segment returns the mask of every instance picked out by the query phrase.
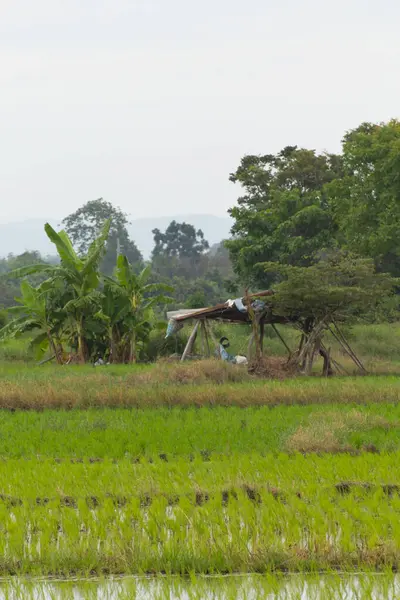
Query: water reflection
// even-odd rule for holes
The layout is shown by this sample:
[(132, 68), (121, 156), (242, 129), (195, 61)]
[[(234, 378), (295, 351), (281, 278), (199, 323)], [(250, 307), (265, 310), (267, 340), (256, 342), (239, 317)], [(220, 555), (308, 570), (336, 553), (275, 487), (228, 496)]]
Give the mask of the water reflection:
[(37, 600), (129, 600), (258, 600), (262, 599), (291, 600), (333, 600), (341, 599), (352, 600), (377, 599), (394, 600), (400, 598), (400, 577), (389, 574), (327, 575), (314, 575), (262, 576), (251, 575), (220, 577), (194, 577), (189, 578), (169, 577), (145, 578), (132, 577), (68, 581), (54, 580), (26, 580), (15, 578), (2, 581), (0, 585), (0, 600), (12, 600), (30, 598)]

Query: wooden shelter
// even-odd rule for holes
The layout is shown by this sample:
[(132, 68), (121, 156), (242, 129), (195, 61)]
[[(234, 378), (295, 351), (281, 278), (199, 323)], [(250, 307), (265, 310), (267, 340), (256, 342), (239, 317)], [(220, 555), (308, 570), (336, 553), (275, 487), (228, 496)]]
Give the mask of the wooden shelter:
[[(175, 330), (179, 330), (186, 322), (194, 321), (194, 326), (181, 358), (182, 361), (186, 359), (192, 351), (197, 336), (200, 332), (203, 354), (211, 356), (210, 342), (211, 340), (218, 353), (219, 343), (215, 338), (212, 329), (209, 325), (209, 321), (218, 321), (233, 324), (241, 324), (256, 325), (259, 335), (261, 347), (263, 342), (265, 324), (270, 324), (275, 328), (275, 324), (284, 324), (292, 321), (288, 318), (273, 314), (271, 307), (261, 299), (273, 296), (273, 291), (268, 290), (232, 300), (210, 307), (198, 309), (185, 309), (167, 312), (168, 319), (175, 323)], [(249, 344), (249, 352), (256, 336), (254, 329)], [(278, 336), (282, 338), (276, 329)]]
[[(330, 349), (325, 347), (322, 340), (324, 331), (329, 331), (339, 344), (343, 352), (351, 358), (361, 373), (366, 373), (365, 368), (350, 346), (339, 326), (335, 321), (327, 322), (323, 321), (317, 322), (312, 317), (300, 319), (297, 315), (285, 316), (274, 314), (272, 304), (267, 301), (275, 293), (269, 289), (253, 294), (247, 294), (243, 297), (232, 300), (210, 307), (198, 309), (184, 309), (168, 312), (169, 325), (167, 336), (177, 332), (187, 323), (194, 322), (193, 328), (181, 358), (182, 362), (191, 355), (196, 338), (200, 334), (202, 355), (211, 357), (211, 346), (215, 347), (216, 355), (219, 356), (220, 345), (213, 332), (210, 322), (216, 321), (234, 324), (247, 324), (253, 326), (247, 350), (247, 357), (250, 361), (252, 350), (255, 350), (256, 358), (260, 359), (263, 353), (265, 325), (270, 325), (284, 346), (288, 354), (288, 361), (293, 360), (303, 372), (310, 374), (315, 356), (319, 354), (324, 359), (323, 374), (327, 376), (333, 373), (333, 368), (339, 373), (347, 373), (346, 369), (331, 357)], [(278, 324), (291, 324), (301, 332), (301, 336), (298, 349), (292, 351), (276, 326)]]

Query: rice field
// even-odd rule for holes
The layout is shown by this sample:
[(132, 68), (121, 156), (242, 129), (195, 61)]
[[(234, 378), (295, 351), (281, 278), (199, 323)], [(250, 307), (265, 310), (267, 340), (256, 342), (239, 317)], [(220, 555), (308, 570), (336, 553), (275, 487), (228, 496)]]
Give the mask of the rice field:
[(358, 377), (257, 379), (242, 369), (212, 361), (198, 363), (139, 366), (73, 367), (37, 366), (20, 363), (0, 363), (0, 573), (0, 598), (170, 598), (370, 598), (398, 598), (400, 583), (394, 573), (400, 565), (400, 383), (396, 374)]
[(76, 461), (41, 460), (32, 458), (3, 460), (0, 467), (0, 575), (59, 576), (82, 576), (130, 573), (145, 574), (235, 573), (240, 572), (314, 572), (330, 570), (373, 570), (398, 569), (400, 558), (400, 483), (398, 477), (399, 453), (372, 455), (282, 455), (245, 455), (209, 460), (199, 457), (192, 461), (181, 459), (167, 464), (165, 460), (136, 462), (130, 460)]
[(348, 452), (353, 455), (362, 452), (378, 453), (400, 451), (400, 404), (390, 403), (330, 404), (283, 405), (251, 407), (223, 406), (194, 407), (124, 408), (89, 408), (85, 410), (0, 411), (0, 457), (5, 458), (105, 459), (129, 459), (133, 461), (163, 461), (171, 464), (175, 459), (194, 460), (227, 457), (234, 461), (239, 454), (250, 455), (272, 453)]

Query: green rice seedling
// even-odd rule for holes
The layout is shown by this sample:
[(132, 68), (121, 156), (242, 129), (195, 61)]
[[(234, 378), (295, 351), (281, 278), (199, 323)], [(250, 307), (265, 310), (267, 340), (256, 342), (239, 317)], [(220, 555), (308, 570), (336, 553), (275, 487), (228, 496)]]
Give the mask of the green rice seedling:
[(86, 465), (100, 464), (103, 460), (128, 458), (137, 462), (150, 460), (169, 464), (179, 457), (207, 462), (215, 456), (273, 452), (348, 452), (352, 453), (394, 451), (400, 448), (400, 404), (345, 405), (265, 406), (242, 408), (221, 406), (198, 408), (96, 409), (77, 411), (9, 412), (0, 410), (0, 456), (18, 458), (27, 457), (84, 460)]

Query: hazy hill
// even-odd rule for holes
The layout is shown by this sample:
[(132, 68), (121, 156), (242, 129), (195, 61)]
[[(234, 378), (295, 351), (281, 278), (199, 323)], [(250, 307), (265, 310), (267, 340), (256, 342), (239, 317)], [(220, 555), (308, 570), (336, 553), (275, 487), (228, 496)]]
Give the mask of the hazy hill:
[[(211, 215), (175, 215), (177, 216), (146, 218), (134, 220), (128, 228), (130, 235), (146, 258), (150, 255), (153, 245), (152, 229), (165, 230), (172, 220), (180, 222), (184, 221), (193, 225), (198, 229), (202, 229), (206, 238), (211, 245), (228, 237), (232, 219), (228, 217), (219, 217)], [(0, 224), (0, 257), (6, 256), (10, 253), (20, 254), (27, 250), (38, 250), (41, 254), (45, 255), (54, 253), (54, 247), (48, 240), (43, 228), (46, 220), (39, 218), (5, 224)], [(56, 229), (60, 229), (60, 221), (51, 220), (50, 224)]]

